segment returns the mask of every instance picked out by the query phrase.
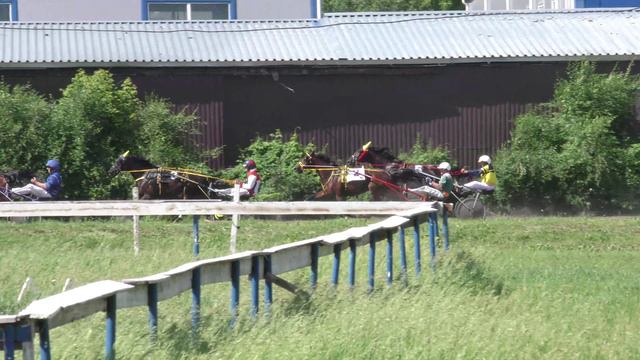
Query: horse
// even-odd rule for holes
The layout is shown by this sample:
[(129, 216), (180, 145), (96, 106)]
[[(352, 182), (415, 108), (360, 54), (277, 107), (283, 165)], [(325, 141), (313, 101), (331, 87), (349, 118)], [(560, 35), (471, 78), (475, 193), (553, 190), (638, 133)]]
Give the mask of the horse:
[[(321, 181), (322, 189), (311, 196), (310, 200), (335, 200), (340, 201), (345, 200), (346, 197), (359, 195), (369, 191), (374, 201), (393, 200), (408, 200), (405, 192), (400, 185), (393, 183), (393, 179), (385, 172), (377, 169), (350, 169), (338, 165), (332, 161), (326, 155), (313, 153), (307, 154), (295, 167), (296, 172), (300, 173), (307, 169), (311, 169), (317, 172)], [(350, 181), (346, 181), (349, 173), (363, 178), (360, 180)]]
[[(18, 187), (22, 186), (28, 183), (30, 179), (34, 177), (34, 173), (27, 171), (10, 170), (0, 174), (0, 202), (11, 201), (20, 196), (15, 194), (11, 193), (11, 188)], [(30, 198), (25, 196), (22, 198), (32, 200), (34, 200)]]
[(136, 182), (138, 189), (139, 199), (143, 200), (160, 199), (208, 199), (217, 198), (216, 193), (212, 189), (226, 188), (230, 186), (228, 182), (222, 179), (216, 179), (212, 177), (182, 169), (160, 168), (143, 157), (128, 155), (127, 151), (118, 158), (108, 172), (110, 176), (114, 176), (122, 172), (129, 172)]
[(412, 164), (408, 164), (400, 160), (385, 147), (381, 148), (371, 147), (369, 142), (363, 148), (352, 155), (348, 163), (351, 166), (366, 165), (378, 169), (383, 169), (386, 174), (390, 177), (390, 181), (395, 184), (404, 188), (417, 188), (424, 185), (430, 184), (431, 180), (437, 176), (433, 170), (437, 167), (425, 166), (418, 167)]

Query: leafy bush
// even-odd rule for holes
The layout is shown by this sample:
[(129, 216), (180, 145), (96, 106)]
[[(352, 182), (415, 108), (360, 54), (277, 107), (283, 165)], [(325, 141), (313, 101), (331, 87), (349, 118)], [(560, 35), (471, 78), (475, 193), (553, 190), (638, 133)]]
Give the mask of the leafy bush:
[(111, 74), (104, 70), (98, 70), (91, 76), (80, 70), (63, 92), (62, 96), (54, 107), (52, 117), (56, 129), (53, 137), (54, 141), (50, 150), (50, 157), (56, 157), (61, 161), (63, 168), (64, 195), (73, 199), (99, 199), (109, 197), (112, 191), (111, 179), (106, 172), (122, 149), (134, 148), (138, 137), (131, 135), (136, 133), (138, 126), (135, 115), (139, 104), (136, 87), (127, 79), (120, 86), (116, 85)]
[(31, 170), (40, 169), (44, 172), (44, 165), (49, 155), (49, 149), (55, 139), (50, 118), (51, 106), (48, 101), (27, 86), (16, 86), (12, 88), (0, 82), (0, 133), (2, 137), (2, 145), (0, 149), (0, 170)]
[(46, 176), (44, 165), (47, 159), (56, 158), (62, 162), (63, 186), (63, 197), (71, 199), (91, 199), (124, 198), (129, 197), (132, 180), (130, 176), (109, 177), (106, 173), (120, 153), (129, 150), (134, 154), (144, 156), (164, 166), (189, 167), (202, 171), (211, 171), (201, 161), (207, 153), (200, 152), (195, 145), (187, 142), (189, 134), (194, 133), (196, 117), (185, 113), (174, 114), (170, 102), (151, 96), (144, 102), (139, 101), (136, 87), (127, 79), (118, 85), (107, 70), (99, 70), (90, 75), (82, 71), (78, 71), (57, 102), (50, 101), (24, 86), (9, 87), (0, 82), (0, 131), (3, 135), (3, 145), (0, 151), (0, 169), (39, 170), (40, 177)]
[(408, 163), (419, 164), (438, 164), (444, 161), (451, 162), (451, 157), (447, 148), (438, 146), (434, 147), (429, 143), (424, 144), (419, 133), (416, 138), (416, 141), (408, 153), (400, 153), (398, 156), (399, 159)]
[(140, 124), (139, 137), (137, 144), (139, 148), (139, 152), (143, 154), (153, 162), (164, 166), (189, 168), (207, 172), (211, 170), (203, 164), (204, 157), (210, 156), (217, 157), (220, 153), (220, 149), (204, 152), (200, 151), (190, 136), (198, 134), (198, 118), (192, 114), (187, 114), (183, 111), (175, 114), (172, 110), (172, 105), (167, 101), (151, 95), (145, 101), (138, 112), (137, 117)]
[(283, 201), (300, 200), (319, 189), (319, 181), (316, 174), (307, 172), (299, 174), (294, 169), (296, 165), (304, 155), (305, 151), (311, 151), (314, 145), (310, 144), (304, 146), (299, 143), (298, 137), (296, 133), (286, 142), (278, 129), (275, 133), (271, 134), (265, 139), (258, 137), (246, 148), (242, 150), (236, 166), (223, 172), (222, 176), (228, 179), (245, 179), (245, 171), (242, 166), (245, 160), (252, 159), (256, 162), (258, 170), (262, 178), (262, 184), (257, 199), (272, 201)]
[(638, 198), (628, 196), (637, 192), (637, 178), (638, 138), (633, 129), (633, 107), (636, 92), (640, 84), (637, 77), (615, 71), (608, 74), (597, 74), (593, 64), (585, 62), (570, 65), (567, 78), (557, 84), (553, 100), (536, 111), (517, 117), (511, 141), (498, 152), (495, 161), (499, 182), (496, 194), (497, 201), (504, 206), (523, 205), (540, 207), (549, 209), (603, 211), (635, 208), (639, 205)]

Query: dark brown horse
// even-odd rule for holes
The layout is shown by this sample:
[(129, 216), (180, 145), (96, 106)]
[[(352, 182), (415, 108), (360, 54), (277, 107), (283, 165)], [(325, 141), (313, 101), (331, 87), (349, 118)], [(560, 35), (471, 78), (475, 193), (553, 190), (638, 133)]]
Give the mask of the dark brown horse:
[[(370, 192), (374, 201), (399, 201), (408, 200), (407, 194), (404, 188), (400, 185), (393, 183), (391, 177), (385, 172), (379, 169), (355, 168), (348, 168), (345, 166), (340, 166), (330, 160), (326, 155), (312, 153), (307, 155), (296, 165), (296, 171), (301, 172), (305, 170), (317, 171), (321, 181), (322, 189), (314, 194), (310, 200), (335, 200), (340, 201), (344, 200), (348, 197), (362, 194), (368, 191)], [(360, 177), (360, 180), (354, 180), (348, 181), (350, 177)]]
[(10, 192), (11, 188), (22, 186), (29, 183), (29, 180), (34, 177), (33, 173), (25, 171), (18, 171), (12, 170), (0, 174), (0, 202), (8, 201), (12, 201), (16, 199), (34, 200), (27, 196), (19, 196)]
[[(408, 164), (400, 160), (390, 152), (388, 148), (380, 148), (370, 147), (370, 144), (366, 144), (362, 149), (354, 153), (348, 163), (351, 166), (366, 166), (382, 170), (390, 178), (390, 182), (402, 188), (409, 189), (416, 188), (428, 184), (432, 179), (437, 177), (432, 167), (428, 165), (416, 167), (414, 164)], [(416, 200), (415, 194), (408, 193), (409, 199)]]
[(109, 171), (109, 175), (114, 176), (122, 172), (126, 172), (130, 173), (136, 182), (138, 189), (139, 199), (143, 200), (160, 199), (208, 199), (217, 198), (216, 193), (210, 189), (219, 188), (225, 188), (230, 186), (226, 181), (182, 169), (178, 169), (162, 168), (141, 157), (129, 155), (127, 152), (118, 158)]

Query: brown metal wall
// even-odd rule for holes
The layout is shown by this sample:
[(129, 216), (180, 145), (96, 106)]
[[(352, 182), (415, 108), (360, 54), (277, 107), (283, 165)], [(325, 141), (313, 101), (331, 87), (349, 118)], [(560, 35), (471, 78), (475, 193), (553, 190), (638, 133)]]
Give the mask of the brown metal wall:
[[(495, 65), (466, 65), (405, 69), (375, 69), (339, 73), (328, 71), (303, 74), (288, 74), (280, 70), (278, 83), (270, 76), (225, 77), (225, 141), (238, 147), (244, 147), (256, 133), (267, 134), (279, 128), (289, 134), (297, 130), (303, 142), (312, 142), (320, 147), (325, 146), (331, 158), (344, 160), (369, 140), (376, 146), (386, 146), (396, 153), (407, 151), (414, 145), (417, 135), (434, 145), (446, 146), (460, 165), (474, 166), (478, 156), (486, 153), (492, 155), (510, 136), (514, 118), (535, 104), (547, 101), (552, 97), (554, 83), (565, 70), (565, 64), (499, 64)], [(238, 155), (231, 147), (227, 154), (232, 159)]]
[(453, 158), (458, 160), (461, 165), (473, 166), (479, 155), (484, 154), (494, 154), (504, 142), (510, 138), (510, 133), (513, 123), (512, 119), (528, 110), (533, 104), (498, 104), (490, 107), (468, 108), (461, 109), (460, 115), (430, 121), (422, 123), (401, 123), (397, 124), (345, 125), (319, 130), (303, 130), (298, 132), (302, 143), (326, 144), (329, 151), (335, 158), (346, 159), (363, 144), (370, 140), (377, 146), (387, 146), (397, 154), (401, 152), (408, 152), (414, 144), (416, 139), (415, 134), (420, 134), (423, 141), (435, 145), (445, 146), (451, 150)]

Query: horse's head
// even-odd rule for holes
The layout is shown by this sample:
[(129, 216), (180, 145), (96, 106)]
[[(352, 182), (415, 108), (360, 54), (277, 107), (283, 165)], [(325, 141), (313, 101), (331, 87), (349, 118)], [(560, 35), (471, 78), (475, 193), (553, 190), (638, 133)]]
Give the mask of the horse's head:
[(26, 171), (22, 171), (12, 170), (1, 174), (6, 182), (11, 186), (21, 185), (19, 184), (26, 182), (34, 176), (32, 172)]
[(351, 167), (359, 163), (366, 163), (378, 165), (383, 165), (389, 163), (394, 163), (400, 161), (392, 154), (388, 148), (379, 148), (368, 146), (371, 144), (368, 143), (359, 150), (354, 153), (351, 157), (348, 163)]
[(129, 151), (128, 151), (118, 157), (113, 166), (109, 169), (108, 173), (110, 176), (114, 176), (124, 171), (139, 170), (146, 170), (156, 168), (158, 167), (149, 161), (143, 158), (136, 156), (129, 155)]
[(303, 172), (305, 167), (310, 166), (308, 167), (319, 166), (335, 166), (335, 163), (331, 161), (329, 157), (323, 154), (317, 154), (314, 152), (309, 153), (305, 153), (305, 157), (302, 158), (295, 167), (295, 171), (299, 173)]
[(125, 156), (124, 158), (122, 155), (118, 157), (116, 161), (113, 165), (108, 171), (109, 176), (114, 176), (118, 174), (122, 171), (123, 171), (123, 167), (125, 160)]

